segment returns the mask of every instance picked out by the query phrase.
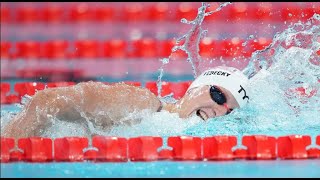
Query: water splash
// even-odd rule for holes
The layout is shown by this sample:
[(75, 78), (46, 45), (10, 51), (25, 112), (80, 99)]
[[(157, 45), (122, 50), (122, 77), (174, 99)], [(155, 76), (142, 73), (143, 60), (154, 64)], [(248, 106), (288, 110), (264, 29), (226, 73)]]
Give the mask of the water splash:
[(237, 135), (242, 136), (248, 134), (265, 134), (274, 136), (292, 134), (308, 134), (312, 136), (318, 135), (320, 131), (320, 121), (319, 117), (320, 111), (320, 59), (319, 55), (320, 45), (320, 16), (316, 14), (305, 23), (299, 22), (290, 26), (282, 32), (276, 34), (271, 44), (263, 50), (254, 52), (247, 67), (243, 71), (250, 79), (251, 101), (246, 107), (235, 110), (231, 115), (216, 118), (209, 120), (207, 126), (197, 125), (185, 131), (188, 134), (196, 134), (202, 136), (222, 134)]
[(319, 47), (320, 39), (319, 41), (320, 28), (319, 24), (320, 18), (318, 14), (313, 14), (315, 15), (306, 22), (307, 23), (298, 22), (291, 25), (281, 33), (280, 32), (276, 33), (271, 44), (262, 50), (255, 51), (252, 55), (251, 59), (247, 67), (242, 71), (250, 78), (254, 76), (254, 75), (258, 73), (260, 69), (268, 69), (272, 64), (276, 64), (280, 58), (285, 52), (287, 50), (292, 47), (297, 47), (305, 49), (308, 49), (313, 52), (312, 57), (310, 57), (310, 61), (313, 60), (315, 61), (309, 65), (314, 64), (319, 66), (319, 55), (315, 54), (319, 51)]
[[(173, 53), (177, 51), (177, 50), (181, 50), (187, 54), (187, 61), (191, 64), (194, 77), (195, 78), (201, 73), (199, 67), (200, 63), (202, 62), (202, 58), (199, 54), (199, 44), (202, 38), (206, 36), (207, 30), (203, 30), (201, 26), (206, 16), (209, 16), (216, 12), (220, 11), (222, 8), (232, 3), (226, 2), (221, 4), (218, 8), (212, 11), (206, 12), (207, 8), (209, 8), (211, 4), (203, 2), (201, 7), (198, 8), (198, 13), (195, 19), (191, 21), (186, 20), (188, 19), (183, 18), (182, 17), (181, 22), (187, 24), (193, 25), (192, 26), (189, 31), (180, 37), (177, 38), (175, 44), (171, 49), (171, 53), (168, 58), (165, 58), (161, 59), (162, 64), (159, 70), (160, 72), (157, 82), (158, 94), (159, 97), (161, 97), (161, 92), (162, 86), (161, 79), (163, 75), (164, 67), (165, 65), (169, 64), (170, 60), (172, 57)], [(180, 44), (179, 46), (180, 42), (184, 42), (181, 45)]]

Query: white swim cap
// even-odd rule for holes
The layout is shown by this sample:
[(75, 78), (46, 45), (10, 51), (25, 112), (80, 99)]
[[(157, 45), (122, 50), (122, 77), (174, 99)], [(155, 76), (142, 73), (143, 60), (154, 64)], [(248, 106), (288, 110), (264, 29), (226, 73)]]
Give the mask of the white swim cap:
[(216, 85), (224, 88), (230, 91), (230, 93), (234, 96), (240, 107), (242, 107), (248, 102), (249, 98), (247, 87), (248, 85), (248, 79), (241, 71), (237, 69), (232, 67), (219, 66), (205, 71), (199, 76), (195, 79), (189, 87), (188, 90), (193, 88), (202, 86), (207, 85)]

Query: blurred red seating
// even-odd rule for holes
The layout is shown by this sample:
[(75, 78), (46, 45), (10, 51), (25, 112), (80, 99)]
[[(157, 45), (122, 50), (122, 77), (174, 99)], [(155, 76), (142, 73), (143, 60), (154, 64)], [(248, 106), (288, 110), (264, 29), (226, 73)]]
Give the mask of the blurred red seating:
[(79, 58), (96, 58), (100, 56), (100, 43), (98, 41), (94, 40), (79, 40), (75, 42), (75, 56)]
[(80, 2), (82, 3), (77, 3), (71, 6), (70, 9), (69, 18), (71, 22), (82, 22), (86, 21), (88, 22), (94, 20), (94, 11), (92, 7), (86, 2)]
[[(169, 20), (169, 10), (170, 4), (167, 2), (156, 2), (150, 6), (148, 10), (148, 19), (151, 21), (165, 21)], [(171, 7), (170, 11), (172, 9)]]
[(102, 22), (109, 21), (113, 21), (115, 17), (115, 11), (114, 7), (110, 6), (99, 6), (95, 8), (95, 17), (94, 17), (96, 21)]
[(307, 146), (311, 144), (311, 137), (309, 136), (295, 135), (291, 135), (289, 136), (282, 136), (277, 138), (277, 153), (279, 158), (284, 159), (301, 159), (308, 158), (308, 154), (306, 148)]
[(64, 8), (55, 4), (50, 4), (40, 9), (42, 15), (42, 19), (44, 22), (51, 23), (60, 23), (64, 21), (65, 21), (65, 19)]
[(281, 15), (281, 19), (284, 21), (298, 21), (301, 17), (301, 12), (302, 14), (301, 8), (300, 6), (294, 3), (290, 4), (291, 3), (287, 3), (283, 5), (282, 4)]
[(16, 58), (20, 58), (28, 60), (31, 59), (31, 60), (35, 60), (41, 56), (41, 45), (39, 42), (30, 40), (28, 41), (21, 41), (16, 43), (16, 52), (15, 56)]
[(258, 21), (266, 21), (266, 20), (270, 21), (274, 19), (276, 17), (273, 15), (273, 11), (275, 10), (272, 3), (270, 2), (260, 2), (256, 4), (255, 10), (253, 14), (253, 18)]
[(212, 160), (231, 160), (235, 158), (232, 149), (237, 143), (237, 138), (234, 136), (214, 136), (210, 137), (204, 137), (203, 140), (203, 156), (205, 159)]
[(39, 22), (41, 20), (41, 16), (40, 12), (36, 7), (30, 6), (25, 6), (21, 7), (17, 7), (16, 10), (16, 21), (19, 23), (28, 23)]
[(227, 7), (228, 13), (228, 18), (232, 21), (249, 20), (249, 18), (251, 18), (252, 9), (252, 5), (248, 4), (250, 3), (242, 2), (235, 2), (229, 7)]
[(184, 136), (178, 136), (174, 137), (172, 136), (168, 138), (168, 146), (172, 147), (173, 159), (178, 160), (202, 160), (202, 140), (200, 137)]
[(2, 5), (1, 4), (0, 10), (1, 14), (0, 15), (0, 23), (6, 23), (10, 22), (10, 12), (9, 8)]
[(161, 147), (163, 142), (161, 137), (143, 136), (139, 136), (141, 137), (130, 138), (128, 141), (128, 156), (131, 161), (150, 161), (157, 160), (158, 158), (158, 148), (160, 148)]
[(0, 55), (1, 59), (4, 58), (8, 58), (10, 57), (10, 53), (11, 43), (6, 41), (1, 41), (0, 47), (1, 47)]
[(84, 155), (83, 151), (87, 146), (88, 148), (88, 139), (84, 137), (65, 137), (61, 138), (56, 138), (54, 141), (54, 160), (59, 161), (72, 161), (70, 162), (76, 161), (80, 161), (84, 160)]
[(103, 43), (103, 51), (104, 57), (121, 58), (123, 58), (127, 56), (127, 41), (119, 39), (110, 39), (112, 40), (108, 40)]
[[(224, 18), (225, 13), (226, 15), (225, 11), (222, 10), (220, 11), (215, 12), (208, 16), (206, 16), (204, 22), (209, 21), (218, 21), (222, 19), (220, 18)], [(210, 2), (210, 7), (207, 8), (205, 12), (216, 11), (216, 10), (220, 5), (220, 3), (218, 2)]]
[(147, 19), (147, 15), (146, 12), (147, 12), (143, 7), (143, 2), (135, 2), (131, 3), (128, 3), (124, 4), (122, 8), (120, 13), (121, 15), (120, 19), (127, 22), (137, 22), (142, 21)]
[(302, 13), (302, 18), (300, 19), (305, 20), (306, 20), (312, 17), (315, 13), (320, 14), (320, 3), (317, 4), (313, 3), (307, 3), (305, 7), (301, 9)]
[(26, 95), (26, 94), (31, 96), (34, 95), (37, 90), (43, 90), (45, 88), (45, 84), (44, 83), (34, 82), (22, 82), (20, 83), (16, 83), (14, 86), (14, 91), (18, 93), (19, 96), (23, 96)]
[(67, 41), (63, 40), (52, 40), (44, 43), (42, 47), (43, 47), (43, 56), (50, 59), (59, 59), (64, 60), (62, 59), (68, 57), (68, 48), (69, 44)]
[(22, 138), (18, 139), (18, 147), (24, 151), (23, 161), (24, 160), (34, 162), (42, 162), (51, 161), (53, 158), (53, 154), (52, 141), (50, 138), (36, 137), (32, 137), (30, 138)]
[(191, 2), (181, 2), (180, 4), (179, 2), (178, 8), (176, 10), (176, 19), (174, 20), (178, 20), (180, 22), (181, 19), (184, 18), (189, 21), (190, 21), (194, 20), (197, 16), (198, 12), (198, 6), (195, 6), (195, 4)]

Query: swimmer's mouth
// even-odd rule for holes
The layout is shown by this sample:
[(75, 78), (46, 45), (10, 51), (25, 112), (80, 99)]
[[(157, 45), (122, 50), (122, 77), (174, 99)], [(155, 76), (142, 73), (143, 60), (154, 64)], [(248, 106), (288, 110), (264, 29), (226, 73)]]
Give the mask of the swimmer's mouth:
[(199, 109), (196, 111), (196, 115), (203, 119), (204, 121), (208, 119), (208, 115), (203, 111)]

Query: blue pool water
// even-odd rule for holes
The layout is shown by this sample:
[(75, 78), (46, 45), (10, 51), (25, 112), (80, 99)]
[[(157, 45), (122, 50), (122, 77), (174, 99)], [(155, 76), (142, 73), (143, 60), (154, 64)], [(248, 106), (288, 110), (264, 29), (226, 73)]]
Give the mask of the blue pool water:
[(290, 178), (306, 177), (311, 178), (320, 177), (320, 171), (318, 170), (320, 166), (320, 160), (289, 160), (277, 161), (272, 160), (270, 161), (241, 161), (197, 162), (186, 161), (182, 162), (170, 162), (166, 161), (154, 162), (137, 162), (115, 163), (94, 163), (90, 162), (72, 163), (24, 163), (24, 162), (5, 164), (1, 164), (1, 177), (35, 177), (86, 177), (88, 178), (93, 177), (97, 178), (102, 177), (113, 177), (117, 178), (126, 177), (139, 177), (143, 178), (152, 177), (178, 177), (176, 178), (189, 177), (247, 177), (251, 178), (258, 177), (262, 178), (267, 177), (285, 177)]

